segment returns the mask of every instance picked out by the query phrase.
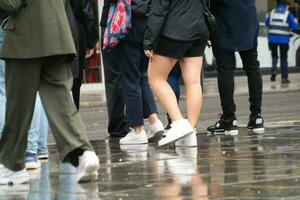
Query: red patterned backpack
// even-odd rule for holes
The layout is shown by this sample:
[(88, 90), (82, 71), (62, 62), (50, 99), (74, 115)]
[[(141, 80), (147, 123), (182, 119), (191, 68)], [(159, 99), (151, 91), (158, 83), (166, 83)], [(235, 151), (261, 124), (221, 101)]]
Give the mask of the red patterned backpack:
[(132, 26), (131, 21), (131, 0), (118, 0), (117, 3), (112, 3), (109, 11), (106, 29), (103, 38), (103, 49), (105, 50), (109, 50), (116, 46), (123, 38), (125, 38), (131, 27)]

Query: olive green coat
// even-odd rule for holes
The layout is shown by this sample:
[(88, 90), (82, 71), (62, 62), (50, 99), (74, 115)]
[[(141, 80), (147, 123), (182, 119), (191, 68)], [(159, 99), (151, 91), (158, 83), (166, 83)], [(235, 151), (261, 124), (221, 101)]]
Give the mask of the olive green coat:
[(65, 9), (65, 0), (28, 0), (28, 6), (24, 8), (15, 16), (10, 19), (4, 28), (5, 34), (2, 49), (0, 49), (0, 58), (23, 58), (23, 59), (44, 57), (58, 55), (66, 55), (75, 54), (76, 51)]

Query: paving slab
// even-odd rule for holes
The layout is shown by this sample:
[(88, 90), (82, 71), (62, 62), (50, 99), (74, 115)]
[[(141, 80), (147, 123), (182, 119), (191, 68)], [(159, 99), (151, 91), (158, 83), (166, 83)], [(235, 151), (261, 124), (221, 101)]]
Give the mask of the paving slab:
[(295, 124), (286, 127), (268, 128), (264, 134), (256, 135), (249, 132), (244, 128), (240, 128), (240, 134), (235, 137), (226, 136), (210, 137), (203, 134), (198, 134), (198, 147), (192, 148), (182, 148), (171, 146), (164, 148), (157, 148), (156, 144), (119, 146), (118, 141), (105, 139), (92, 142), (100, 159), (101, 166), (98, 180), (92, 183), (80, 184), (75, 183), (75, 168), (68, 164), (61, 164), (58, 160), (57, 152), (54, 146), (50, 147), (51, 154), (49, 162), (44, 162), (40, 170), (30, 172), (31, 180), (29, 184), (17, 186), (0, 186), (0, 199), (28, 199), (32, 200), (61, 199), (65, 200), (82, 199), (92, 200), (96, 199), (109, 200), (114, 199), (119, 200), (188, 199), (300, 199), (300, 126)]

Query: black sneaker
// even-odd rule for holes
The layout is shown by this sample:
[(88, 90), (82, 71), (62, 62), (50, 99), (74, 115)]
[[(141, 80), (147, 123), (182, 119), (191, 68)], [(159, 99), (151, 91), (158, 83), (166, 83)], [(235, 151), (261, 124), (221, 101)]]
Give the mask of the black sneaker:
[(286, 79), (282, 79), (282, 84), (289, 84), (290, 82), (290, 80)]
[(251, 115), (247, 126), (247, 127), (249, 131), (251, 131), (256, 134), (260, 134), (264, 133), (265, 130), (264, 125), (264, 120), (260, 114), (252, 116)]
[(272, 82), (276, 81), (276, 74), (272, 74), (270, 80)]
[(228, 118), (227, 120), (222, 114), (218, 115), (220, 116), (219, 120), (214, 124), (216, 125), (209, 126), (206, 131), (208, 135), (223, 135), (221, 134), (229, 135), (233, 136), (238, 135), (238, 130), (236, 117)]

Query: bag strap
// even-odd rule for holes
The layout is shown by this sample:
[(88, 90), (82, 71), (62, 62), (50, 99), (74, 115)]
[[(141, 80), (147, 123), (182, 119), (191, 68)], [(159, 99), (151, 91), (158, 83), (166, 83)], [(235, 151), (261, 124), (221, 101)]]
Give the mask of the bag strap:
[(208, 13), (209, 15), (213, 15), (212, 14), (209, 8), (205, 2), (204, 1), (206, 0), (200, 0), (201, 3), (206, 13)]

